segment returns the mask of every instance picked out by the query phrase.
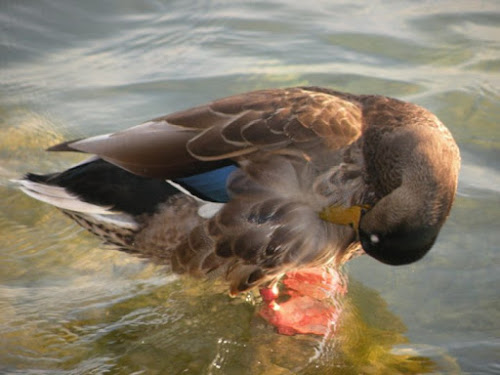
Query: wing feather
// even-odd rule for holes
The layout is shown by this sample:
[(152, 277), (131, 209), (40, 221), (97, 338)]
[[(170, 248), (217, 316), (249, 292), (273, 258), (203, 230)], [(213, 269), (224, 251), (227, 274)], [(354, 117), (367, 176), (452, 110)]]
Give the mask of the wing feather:
[(241, 160), (259, 151), (320, 153), (326, 148), (337, 149), (351, 143), (359, 136), (361, 129), (361, 105), (351, 98), (333, 91), (322, 91), (316, 88), (290, 88), (288, 89), (262, 90), (220, 99), (208, 104), (160, 117), (132, 128), (116, 133), (69, 142), (51, 149), (56, 150), (74, 150), (95, 154), (108, 161), (134, 173), (145, 176), (168, 178), (182, 177), (209, 170)]

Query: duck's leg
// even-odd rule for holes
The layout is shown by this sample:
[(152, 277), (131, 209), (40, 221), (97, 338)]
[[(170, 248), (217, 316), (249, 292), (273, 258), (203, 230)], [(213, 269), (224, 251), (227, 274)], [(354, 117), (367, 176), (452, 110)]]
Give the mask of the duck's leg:
[(289, 299), (279, 304), (275, 301), (278, 294), (272, 291), (272, 287), (261, 290), (261, 295), (266, 303), (259, 312), (260, 316), (276, 327), (279, 333), (289, 335), (300, 333), (309, 334), (326, 335), (341, 313), (332, 303), (332, 300), (346, 293), (345, 283), (339, 273), (329, 273), (321, 268), (312, 268), (299, 271), (291, 272), (286, 275), (283, 281), (285, 287), (284, 294), (288, 295)]

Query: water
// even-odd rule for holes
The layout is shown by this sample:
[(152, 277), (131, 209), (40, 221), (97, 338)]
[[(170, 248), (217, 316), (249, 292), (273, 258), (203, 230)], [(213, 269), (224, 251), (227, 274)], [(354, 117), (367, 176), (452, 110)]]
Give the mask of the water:
[[(493, 1), (390, 2), (292, 1), (241, 2), (233, 1), (65, 1), (59, 0), (1, 1), (0, 10), (0, 374), (217, 374), (500, 373), (500, 268), (498, 224), (500, 220), (500, 111), (500, 3)], [(93, 238), (52, 208), (22, 195), (9, 180), (29, 171), (54, 171), (80, 160), (79, 155), (52, 155), (42, 150), (59, 141), (121, 129), (160, 115), (231, 94), (262, 88), (316, 84), (357, 93), (379, 93), (413, 101), (434, 111), (450, 128), (461, 148), (463, 163), (456, 205), (432, 252), (416, 265), (399, 268), (386, 267), (364, 257), (348, 264), (349, 292), (341, 302), (343, 314), (335, 332), (325, 339), (307, 335), (281, 336), (256, 316), (257, 307), (242, 299), (230, 299), (215, 286), (169, 275), (166, 270), (117, 252), (107, 251)]]

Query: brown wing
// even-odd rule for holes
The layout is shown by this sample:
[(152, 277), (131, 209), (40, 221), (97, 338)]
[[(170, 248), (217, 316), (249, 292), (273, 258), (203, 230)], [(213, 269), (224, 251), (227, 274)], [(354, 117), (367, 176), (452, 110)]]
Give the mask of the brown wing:
[(308, 153), (312, 150), (317, 151), (319, 147), (334, 150), (349, 144), (360, 135), (361, 127), (361, 108), (353, 97), (332, 91), (313, 88), (291, 88), (289, 89), (262, 90), (220, 99), (205, 105), (167, 115), (129, 129), (108, 135), (93, 137), (64, 144), (54, 150), (70, 149), (98, 155), (104, 159), (136, 174), (153, 177), (171, 178), (201, 172), (230, 162), (230, 160), (262, 150), (281, 152), (285, 150), (297, 150)]

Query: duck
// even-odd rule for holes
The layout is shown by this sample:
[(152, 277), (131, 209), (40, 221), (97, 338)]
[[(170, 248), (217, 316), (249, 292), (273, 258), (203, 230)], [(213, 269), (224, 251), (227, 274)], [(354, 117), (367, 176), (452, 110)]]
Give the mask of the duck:
[(417, 105), (381, 95), (357, 95), (320, 87), (293, 87), (254, 91), (215, 100), (207, 104), (165, 115), (122, 131), (64, 142), (47, 149), (55, 152), (70, 151), (90, 154), (88, 159), (62, 172), (43, 174), (27, 173), (19, 182), (20, 189), (30, 196), (56, 207), (84, 228), (112, 247), (169, 267), (173, 272), (198, 277), (216, 277), (226, 281), (231, 295), (275, 284), (287, 272), (329, 264), (340, 265), (357, 255), (365, 254), (387, 265), (405, 265), (418, 261), (430, 250), (450, 212), (456, 194), (460, 160), (459, 149), (450, 131), (435, 115)]

